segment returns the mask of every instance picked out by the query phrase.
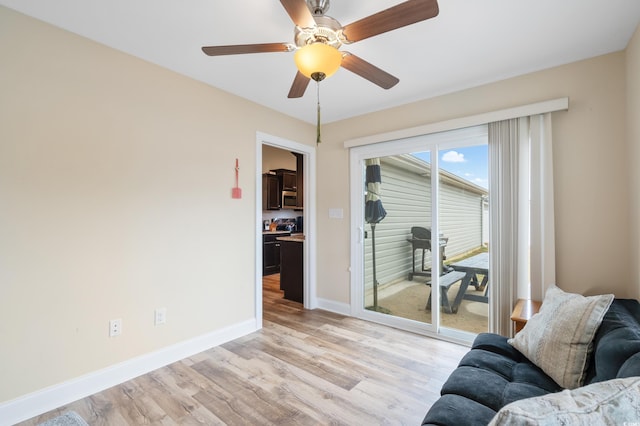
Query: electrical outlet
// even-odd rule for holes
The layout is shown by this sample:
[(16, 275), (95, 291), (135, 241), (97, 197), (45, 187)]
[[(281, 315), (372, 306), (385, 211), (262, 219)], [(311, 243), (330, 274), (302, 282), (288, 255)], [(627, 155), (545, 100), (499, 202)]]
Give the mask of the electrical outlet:
[(157, 327), (157, 325), (165, 324), (166, 322), (166, 307), (161, 307), (163, 308), (159, 308), (155, 309), (155, 318), (154, 323)]
[(114, 319), (109, 321), (109, 336), (112, 337), (118, 336), (122, 334), (122, 320), (120, 319)]

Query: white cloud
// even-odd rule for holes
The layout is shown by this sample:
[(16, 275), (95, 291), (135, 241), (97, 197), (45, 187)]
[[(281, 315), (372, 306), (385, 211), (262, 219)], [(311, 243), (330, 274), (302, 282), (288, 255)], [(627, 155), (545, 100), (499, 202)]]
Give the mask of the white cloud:
[(447, 162), (457, 163), (461, 162), (465, 162), (464, 154), (456, 152), (457, 151), (447, 151), (442, 157), (442, 161)]
[(487, 187), (488, 189), (488, 179), (476, 178), (472, 181), (476, 184), (486, 189)]

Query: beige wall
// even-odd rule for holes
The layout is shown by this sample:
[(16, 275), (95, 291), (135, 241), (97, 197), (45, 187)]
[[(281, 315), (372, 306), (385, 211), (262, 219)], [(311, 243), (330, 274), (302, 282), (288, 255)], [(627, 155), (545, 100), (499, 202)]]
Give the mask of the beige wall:
[(290, 151), (266, 145), (262, 146), (262, 172), (265, 173), (271, 170), (280, 169), (296, 170), (296, 158)]
[[(315, 143), (314, 127), (140, 60), (0, 7), (0, 201), (0, 402), (253, 318), (255, 296), (253, 259), (255, 210), (256, 130), (303, 143)], [(232, 200), (235, 158), (240, 158), (243, 199)], [(122, 317), (124, 334), (117, 338), (108, 338), (108, 320)], [(157, 328), (152, 324), (155, 307), (167, 307), (167, 324)]]
[(631, 208), (630, 213), (632, 220), (630, 232), (632, 277), (632, 282), (636, 290), (636, 294), (640, 294), (640, 27), (638, 27), (626, 51), (627, 67), (626, 71), (627, 85), (627, 125), (629, 148), (628, 165), (630, 176), (630, 190), (629, 195)]
[(319, 258), (332, 268), (318, 267), (319, 297), (349, 303), (349, 220), (330, 220), (325, 212), (331, 207), (344, 207), (348, 219), (349, 204), (348, 179), (348, 150), (343, 148), (343, 142), (348, 139), (441, 121), (565, 96), (570, 98), (570, 111), (554, 113), (553, 122), (557, 261), (557, 284), (566, 290), (584, 293), (613, 292), (620, 297), (638, 297), (639, 291), (631, 286), (631, 266), (629, 234), (630, 224), (628, 201), (630, 188), (627, 171), (627, 146), (625, 138), (625, 53), (620, 52), (543, 71), (327, 125), (323, 132), (323, 143), (318, 152), (318, 228), (323, 230), (318, 236)]

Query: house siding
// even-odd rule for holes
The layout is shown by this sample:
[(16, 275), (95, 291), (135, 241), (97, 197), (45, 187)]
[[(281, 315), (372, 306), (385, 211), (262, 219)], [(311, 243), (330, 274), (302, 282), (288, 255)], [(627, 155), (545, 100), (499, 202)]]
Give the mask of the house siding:
[[(408, 164), (405, 160), (407, 155), (381, 158), (381, 198), (387, 215), (375, 228), (376, 280), (382, 285), (406, 279), (412, 270), (412, 244), (406, 240), (411, 238), (411, 230), (412, 226), (431, 227), (431, 179), (430, 168), (427, 163), (414, 159)], [(448, 239), (446, 254), (449, 258), (480, 247), (483, 242), (483, 198), (487, 194), (467, 189), (460, 181), (449, 179), (441, 174), (440, 207), (440, 227), (442, 235)], [(365, 288), (370, 290), (373, 282), (372, 235), (370, 224), (365, 224), (365, 258), (364, 262)], [(416, 269), (420, 269), (422, 250), (415, 250)], [(425, 267), (430, 268), (430, 255), (427, 251), (425, 259)], [(421, 167), (415, 167), (415, 162), (419, 162)]]

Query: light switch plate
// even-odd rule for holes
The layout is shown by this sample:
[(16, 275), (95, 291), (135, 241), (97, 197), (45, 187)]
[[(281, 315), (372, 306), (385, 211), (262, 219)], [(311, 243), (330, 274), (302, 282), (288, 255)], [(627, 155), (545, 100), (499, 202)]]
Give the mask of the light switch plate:
[(156, 326), (159, 325), (164, 324), (166, 323), (166, 319), (167, 311), (165, 307), (161, 307), (163, 308), (159, 308), (155, 309), (154, 314), (154, 323)]
[(336, 219), (342, 219), (343, 217), (343, 209), (341, 208), (330, 208), (329, 211), (329, 218)]

